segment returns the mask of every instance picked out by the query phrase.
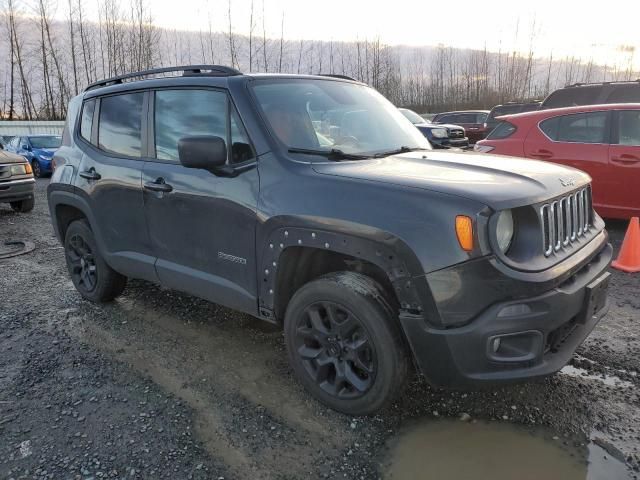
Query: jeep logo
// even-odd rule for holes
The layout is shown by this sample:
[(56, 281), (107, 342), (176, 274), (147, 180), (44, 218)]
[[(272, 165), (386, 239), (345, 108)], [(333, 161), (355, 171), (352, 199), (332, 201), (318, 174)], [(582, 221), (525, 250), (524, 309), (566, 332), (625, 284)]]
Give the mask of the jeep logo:
[(559, 180), (562, 186), (564, 187), (575, 186), (575, 180), (572, 178), (559, 178)]

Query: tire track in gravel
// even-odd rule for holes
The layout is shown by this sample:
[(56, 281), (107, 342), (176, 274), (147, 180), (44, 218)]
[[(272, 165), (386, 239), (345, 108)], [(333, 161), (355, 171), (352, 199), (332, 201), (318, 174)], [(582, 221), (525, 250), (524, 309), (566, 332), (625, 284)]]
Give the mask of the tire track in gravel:
[[(66, 329), (70, 335), (103, 351), (115, 359), (128, 363), (141, 374), (149, 376), (155, 383), (184, 401), (195, 411), (196, 434), (214, 457), (222, 458), (240, 478), (273, 478), (286, 471), (294, 478), (310, 478), (319, 441), (325, 453), (333, 451), (336, 456), (351, 440), (343, 425), (318, 417), (316, 404), (304, 404), (304, 393), (293, 385), (293, 380), (283, 380), (273, 369), (281, 353), (273, 350), (272, 342), (248, 344), (246, 337), (238, 338), (239, 332), (224, 330), (212, 325), (199, 326), (185, 323), (178, 318), (158, 312), (144, 303), (123, 299), (103, 307), (105, 318), (126, 320), (125, 328), (110, 328), (91, 315), (72, 316), (67, 319)], [(266, 416), (274, 419), (279, 431), (286, 429), (288, 437), (284, 446), (274, 442), (272, 426), (266, 425), (253, 430), (258, 438), (254, 445), (246, 445), (231, 409), (242, 403), (248, 404), (240, 416), (253, 416), (264, 407)]]

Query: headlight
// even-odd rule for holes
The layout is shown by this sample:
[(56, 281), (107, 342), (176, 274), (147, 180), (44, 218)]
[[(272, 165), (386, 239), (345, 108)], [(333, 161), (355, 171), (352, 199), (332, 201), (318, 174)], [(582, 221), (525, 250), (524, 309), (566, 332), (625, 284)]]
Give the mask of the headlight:
[(12, 165), (10, 169), (12, 175), (24, 175), (26, 172), (26, 168), (25, 164), (19, 164), (15, 165)]
[(510, 246), (514, 235), (514, 223), (512, 214), (510, 210), (504, 210), (499, 214), (496, 226), (496, 233), (497, 243), (502, 253), (506, 253)]
[(448, 133), (446, 129), (432, 129), (431, 132), (434, 138), (446, 138), (448, 137)]

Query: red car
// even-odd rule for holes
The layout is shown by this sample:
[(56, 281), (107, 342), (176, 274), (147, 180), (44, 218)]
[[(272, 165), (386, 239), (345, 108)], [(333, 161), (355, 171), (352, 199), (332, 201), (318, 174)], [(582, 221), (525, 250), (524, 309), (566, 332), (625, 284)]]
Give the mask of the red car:
[[(633, 216), (640, 216), (640, 103), (581, 106), (544, 110), (499, 117), (501, 121), (486, 139), (477, 143), (473, 150), (485, 153), (500, 154), (543, 160), (575, 167), (588, 173), (592, 178), (594, 207), (602, 217), (627, 219)], [(571, 182), (570, 178), (558, 178), (560, 182)]]
[(432, 120), (432, 124), (451, 124), (463, 127), (471, 145), (486, 137), (489, 130), (485, 125), (486, 120), (489, 113), (489, 110), (469, 110), (467, 111), (461, 111), (445, 112), (437, 114)]

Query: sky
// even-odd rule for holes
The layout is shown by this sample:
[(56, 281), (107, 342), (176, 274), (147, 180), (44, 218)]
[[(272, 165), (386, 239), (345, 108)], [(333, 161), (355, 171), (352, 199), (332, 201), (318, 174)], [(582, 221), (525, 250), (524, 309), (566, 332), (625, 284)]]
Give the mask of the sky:
[[(384, 0), (264, 0), (267, 36), (279, 37), (283, 11), (285, 37), (291, 39), (353, 40), (379, 36), (386, 43), (418, 46), (443, 44), (449, 46), (465, 48), (487, 48), (493, 51), (517, 50), (526, 53), (533, 35), (534, 50), (537, 56), (547, 56), (551, 51), (556, 58), (572, 54), (585, 59), (592, 57), (600, 64), (625, 61), (629, 58), (629, 50), (623, 51), (622, 46), (635, 47), (633, 66), (640, 70), (640, 30), (637, 25), (640, 14), (640, 0), (610, 0), (606, 2), (590, 0), (531, 0), (525, 1), (473, 0)], [(147, 0), (157, 24), (164, 27), (188, 30), (208, 30), (210, 18), (215, 31), (228, 29), (228, 0)], [(235, 31), (242, 34), (248, 32), (251, 0), (231, 0), (231, 14)], [(253, 0), (257, 22), (256, 31), (262, 32), (261, 16), (263, 0)]]

